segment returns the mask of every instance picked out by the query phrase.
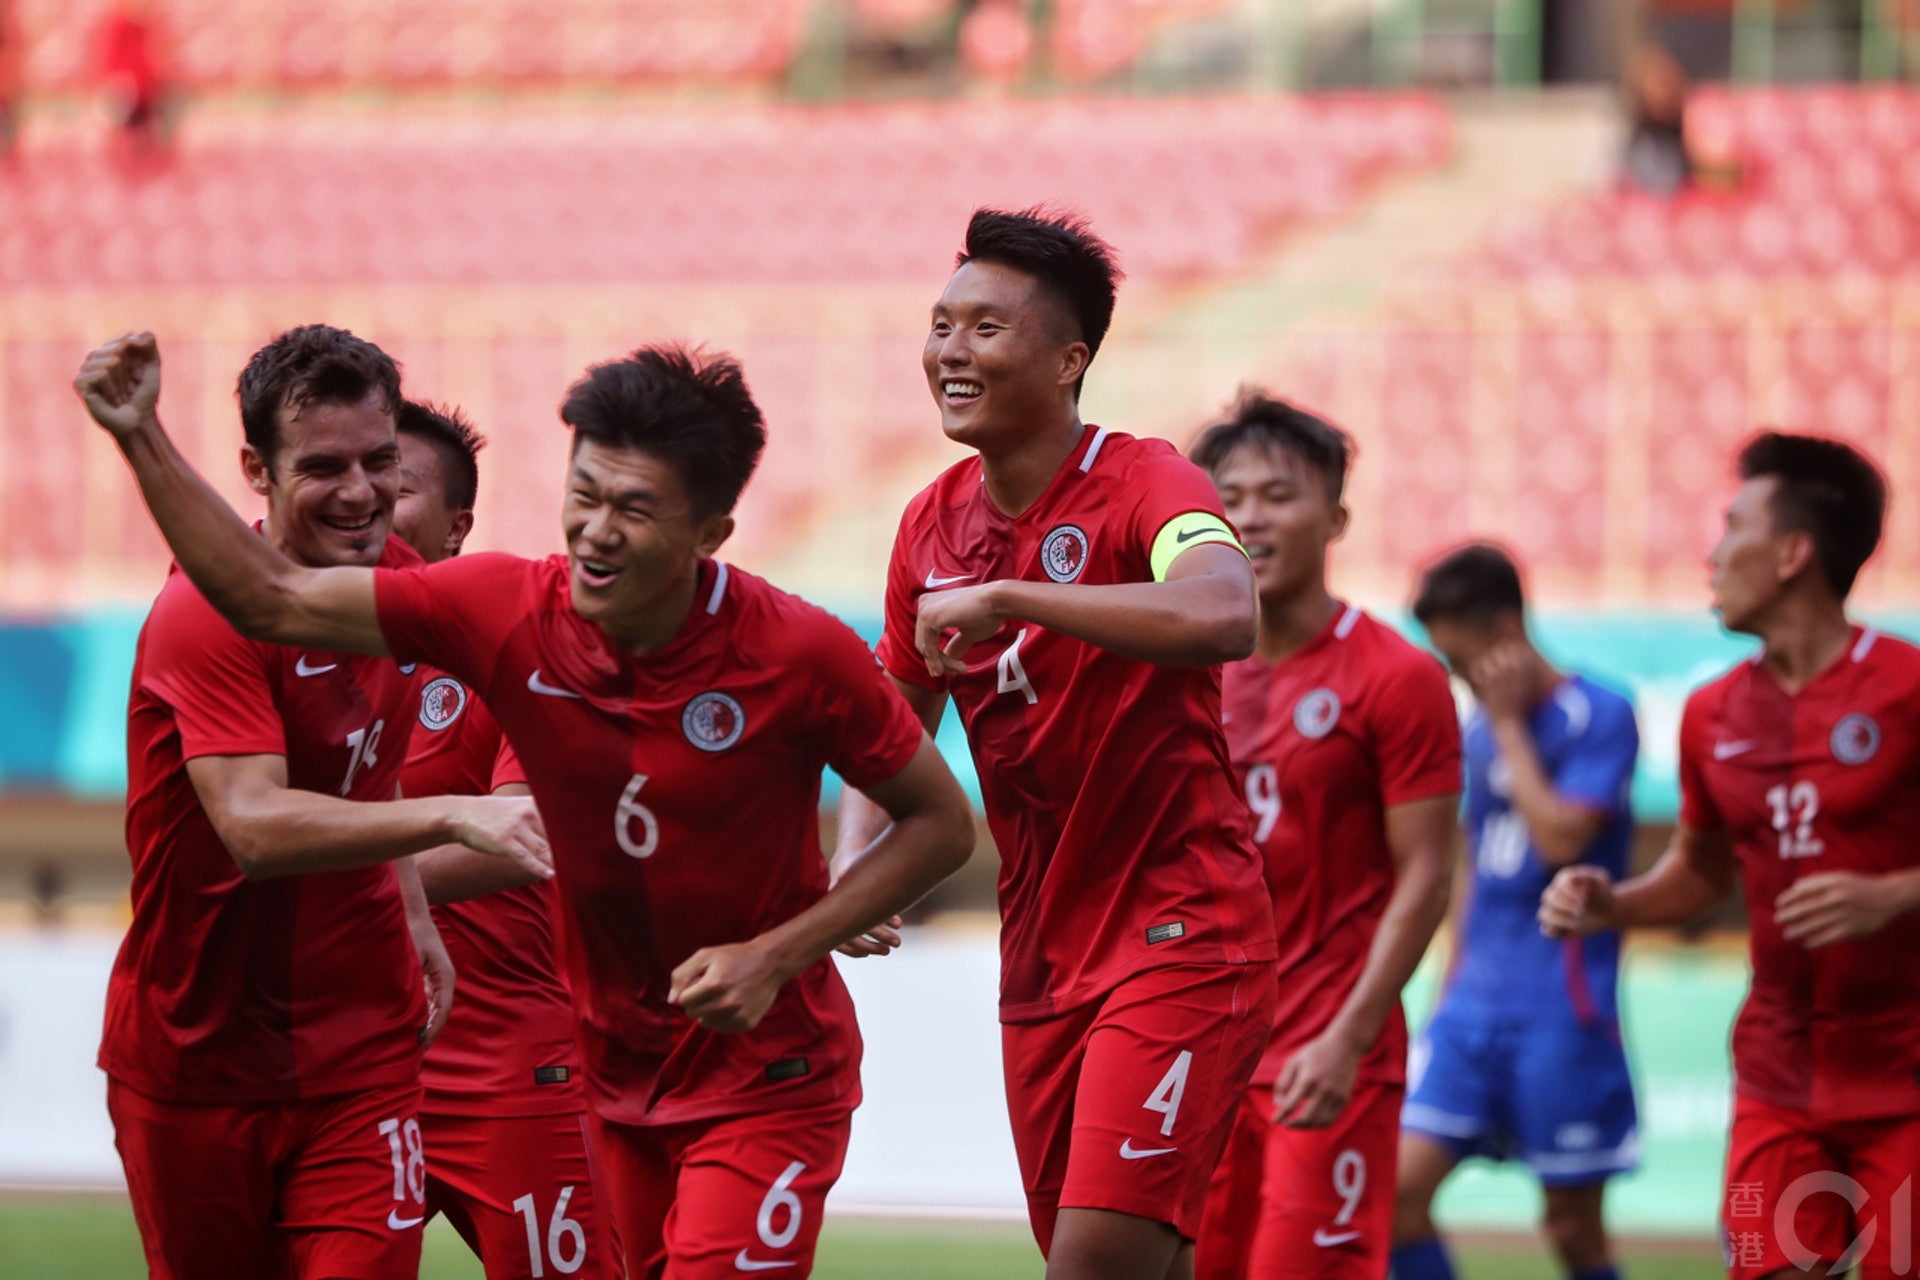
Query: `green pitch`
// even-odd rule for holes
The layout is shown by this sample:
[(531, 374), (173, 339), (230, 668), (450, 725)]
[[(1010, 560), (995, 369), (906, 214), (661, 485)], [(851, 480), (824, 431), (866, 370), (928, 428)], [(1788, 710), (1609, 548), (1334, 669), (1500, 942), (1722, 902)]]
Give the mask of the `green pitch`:
[[(826, 1227), (814, 1274), (822, 1280), (1040, 1280), (1043, 1270), (1036, 1250), (1023, 1230), (1001, 1225), (930, 1224), (843, 1222)], [(25, 1197), (0, 1201), (0, 1280), (136, 1280), (145, 1274), (138, 1237), (125, 1202), (114, 1198), (58, 1199)], [(1718, 1273), (1713, 1248), (1701, 1242), (1635, 1246), (1624, 1250), (1624, 1269), (1630, 1280), (1707, 1280)], [(1555, 1274), (1533, 1242), (1516, 1239), (1459, 1251), (1460, 1280), (1541, 1280)], [(479, 1266), (451, 1230), (437, 1222), (428, 1232), (421, 1280), (482, 1280)]]

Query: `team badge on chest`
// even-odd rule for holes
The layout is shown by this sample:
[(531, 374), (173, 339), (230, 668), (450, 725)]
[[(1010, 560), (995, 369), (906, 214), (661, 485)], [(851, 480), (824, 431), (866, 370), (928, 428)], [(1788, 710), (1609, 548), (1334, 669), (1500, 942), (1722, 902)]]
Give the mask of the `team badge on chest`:
[(1863, 713), (1852, 713), (1842, 718), (1836, 725), (1830, 737), (1830, 747), (1835, 758), (1846, 765), (1859, 765), (1869, 760), (1876, 754), (1881, 742), (1881, 731), (1876, 721), (1870, 716)]
[(1318, 739), (1327, 735), (1337, 724), (1341, 709), (1340, 697), (1330, 689), (1320, 688), (1307, 693), (1296, 703), (1293, 714), (1294, 727), (1301, 736), (1310, 739)]
[(431, 680), (422, 691), (419, 714), (419, 724), (431, 731), (442, 731), (454, 723), (463, 713), (468, 694), (463, 684), (453, 678), (442, 676)]
[(1064, 584), (1074, 582), (1085, 568), (1089, 553), (1089, 541), (1085, 532), (1077, 526), (1068, 524), (1055, 527), (1045, 537), (1040, 548), (1040, 558), (1043, 569), (1053, 581)]
[(719, 752), (732, 746), (740, 739), (745, 727), (744, 711), (739, 703), (728, 694), (710, 690), (697, 696), (687, 704), (682, 716), (682, 729), (688, 741), (698, 749), (709, 752)]

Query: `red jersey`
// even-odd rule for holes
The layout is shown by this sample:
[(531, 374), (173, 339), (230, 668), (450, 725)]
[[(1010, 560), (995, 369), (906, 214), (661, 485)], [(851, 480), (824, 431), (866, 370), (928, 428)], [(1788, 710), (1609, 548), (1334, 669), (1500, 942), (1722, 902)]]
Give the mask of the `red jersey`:
[(1740, 866), (1751, 923), (1752, 988), (1734, 1027), (1733, 1052), (1737, 1092), (1760, 1101), (1837, 1121), (1920, 1114), (1920, 929), (1901, 919), (1871, 935), (1813, 950), (1783, 937), (1774, 915), (1774, 900), (1801, 876), (1837, 871), (1876, 875), (1920, 867), (1920, 720), (1920, 649), (1870, 630), (1859, 630), (1850, 650), (1796, 694), (1788, 694), (1755, 658), (1695, 692), (1686, 705), (1680, 735), (1681, 818), (1693, 829), (1729, 831)]
[(1152, 547), (1171, 522), (1196, 512), (1224, 518), (1212, 482), (1168, 444), (1089, 427), (1039, 500), (1017, 518), (998, 511), (987, 495), (978, 457), (956, 464), (908, 504), (889, 567), (880, 662), (901, 681), (951, 693), (967, 732), (1000, 856), (1001, 1018), (1012, 1023), (1048, 1018), (1097, 998), (1133, 972), (1165, 964), (1265, 961), (1276, 955), (1271, 916), (1220, 727), (1219, 668), (1186, 668), (1139, 662), (1017, 620), (966, 652), (966, 675), (935, 680), (912, 645), (919, 597), (932, 589), (1010, 579), (1101, 584), (1153, 582)]
[[(1357, 608), (1343, 605), (1315, 639), (1274, 666), (1254, 656), (1225, 668), (1223, 724), (1236, 772), (1248, 801), (1257, 846), (1262, 850), (1281, 948), (1278, 970), (1280, 998), (1274, 1030), (1252, 1083), (1271, 1085), (1288, 1059), (1327, 1028), (1348, 997), (1362, 970), (1397, 877), (1384, 822), (1389, 807), (1460, 792), (1462, 773), (1460, 732), (1448, 677), (1436, 660)], [(1397, 1005), (1362, 1066), (1369, 1079), (1404, 1083), (1407, 1048), (1405, 1017)]]
[[(431, 908), (458, 977), (457, 1000), (448, 1022), (426, 1055), (422, 1076), (426, 1091), (425, 1109), (438, 1115), (525, 1116), (577, 1112), (584, 1106), (568, 991), (560, 977), (552, 921), (557, 892), (548, 881)], [(524, 775), (493, 716), (471, 690), (455, 678), (428, 669), (423, 675), (418, 723), (401, 783), (405, 796), (488, 795), (501, 785), (524, 782)]]
[(666, 999), (672, 970), (701, 947), (744, 941), (800, 913), (826, 893), (828, 879), (817, 824), (820, 772), (828, 764), (855, 788), (885, 781), (906, 767), (923, 737), (917, 718), (880, 675), (857, 636), (825, 612), (717, 561), (701, 565), (695, 604), (679, 634), (661, 650), (636, 659), (571, 609), (567, 562), (481, 553), (376, 578), (381, 625), (394, 652), (439, 666), (478, 691), (513, 743), (548, 830), (564, 909), (561, 931), (591, 1105), (604, 1118), (630, 1124), (663, 1124), (858, 1099), (860, 1043), (850, 998), (829, 958), (783, 987), (763, 1021), (750, 1033), (705, 1031)]
[[(283, 1103), (411, 1082), (420, 1070), (419, 1032), (426, 1019), (424, 989), (397, 879), (389, 865), (247, 880), (216, 833), (186, 771), (186, 761), (203, 756), (282, 755), (293, 788), (363, 800), (392, 800), (408, 748), (417, 685), (412, 673), (387, 659), (287, 648), (241, 638), (177, 569), (157, 598), (138, 640), (130, 695), (127, 841), (132, 860), (132, 923), (111, 971), (99, 1064), (110, 1076), (149, 1098), (168, 1103), (246, 1105)], [(398, 539), (388, 540), (383, 565), (418, 564), (418, 557)]]

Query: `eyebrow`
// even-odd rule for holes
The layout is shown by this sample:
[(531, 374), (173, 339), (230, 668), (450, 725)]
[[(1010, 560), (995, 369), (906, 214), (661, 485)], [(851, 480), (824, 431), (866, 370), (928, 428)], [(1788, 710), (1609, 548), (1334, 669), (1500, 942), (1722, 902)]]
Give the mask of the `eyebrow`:
[(646, 487), (635, 487), (603, 491), (601, 485), (583, 469), (576, 467), (572, 474), (572, 483), (586, 486), (598, 493), (610, 503), (617, 506), (635, 502), (658, 504), (661, 500), (658, 494)]

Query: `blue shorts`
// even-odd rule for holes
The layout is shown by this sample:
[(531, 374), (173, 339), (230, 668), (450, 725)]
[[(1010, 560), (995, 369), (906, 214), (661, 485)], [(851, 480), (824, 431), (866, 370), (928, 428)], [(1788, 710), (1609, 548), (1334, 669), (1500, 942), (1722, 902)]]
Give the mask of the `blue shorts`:
[(1494, 1019), (1462, 1015), (1443, 1002), (1410, 1055), (1409, 1088), (1401, 1119), (1402, 1130), (1433, 1138), (1462, 1159), (1476, 1154), (1493, 1160), (1520, 1159), (1547, 1185), (1572, 1186), (1591, 1184), (1633, 1169), (1638, 1163), (1637, 1111), (1623, 1047), (1616, 1023), (1583, 1024), (1570, 1018)]

